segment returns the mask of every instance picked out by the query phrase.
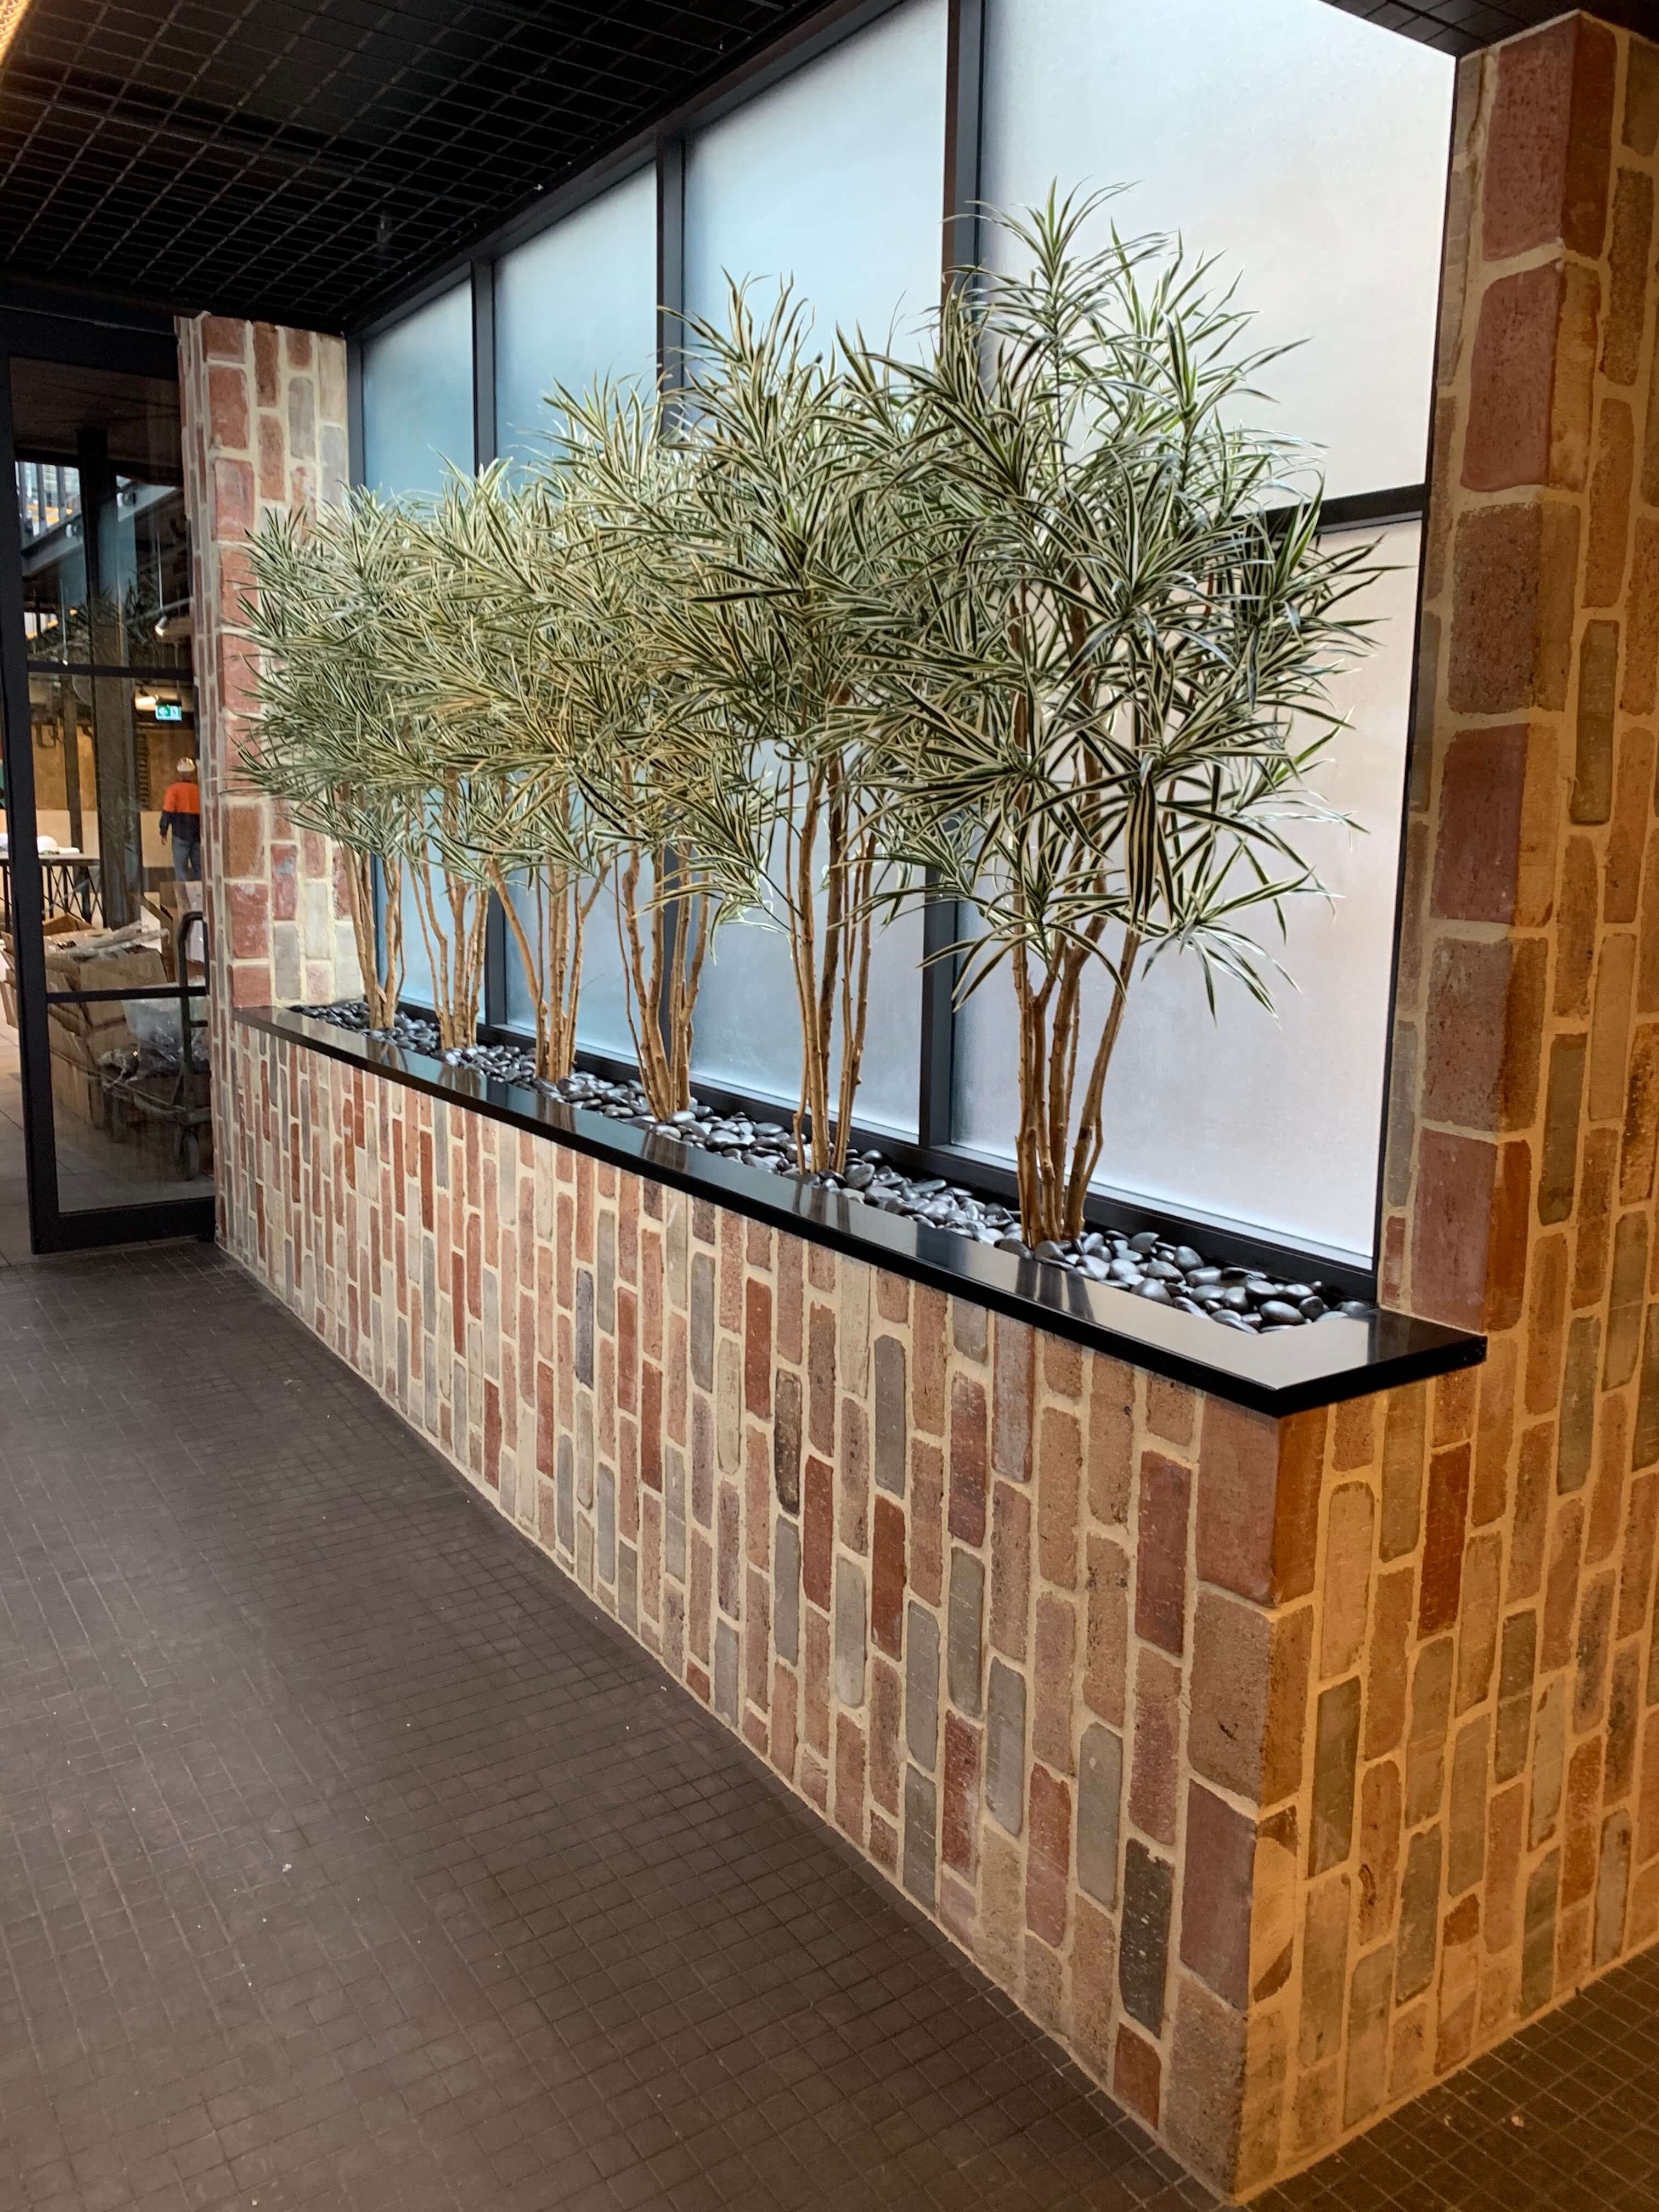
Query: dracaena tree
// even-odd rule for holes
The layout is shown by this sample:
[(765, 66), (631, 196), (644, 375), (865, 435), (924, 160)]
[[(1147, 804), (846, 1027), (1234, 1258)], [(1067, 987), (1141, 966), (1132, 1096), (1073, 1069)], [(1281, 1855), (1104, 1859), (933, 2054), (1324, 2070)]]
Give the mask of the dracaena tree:
[(560, 623), (571, 775), (585, 822), (610, 859), (618, 936), (641, 1085), (654, 1114), (665, 1120), (690, 1106), (692, 1038), (698, 992), (719, 922), (756, 896), (747, 860), (757, 837), (753, 798), (724, 727), (695, 711), (684, 678), (660, 643), (678, 584), (663, 553), (684, 535), (690, 479), (700, 460), (667, 405), (622, 387), (603, 386), (584, 396), (562, 391), (553, 396), (560, 428), (532, 466), (532, 484), (561, 515), (562, 560), (526, 610), (531, 621)]
[(730, 887), (733, 904), (759, 893), (758, 913), (787, 938), (803, 1049), (795, 1135), (799, 1165), (818, 1170), (844, 1168), (864, 1051), (878, 871), (878, 804), (865, 777), (861, 718), (869, 708), (872, 639), (860, 603), (884, 586), (878, 477), (852, 422), (838, 346), (815, 343), (810, 313), (786, 284), (769, 313), (757, 315), (743, 287), (732, 284), (726, 324), (694, 323), (681, 416), (696, 465), (686, 471), (682, 500), (650, 518), (662, 526), (653, 563), (672, 587), (658, 595), (648, 642), (684, 695), (686, 727), (724, 755), (728, 779), (718, 818), (704, 826), (704, 848), (732, 859)]
[(1320, 888), (1297, 830), (1328, 813), (1308, 779), (1341, 723), (1328, 701), (1330, 678), (1365, 641), (1352, 606), (1371, 548), (1324, 547), (1306, 452), (1240, 428), (1269, 356), (1244, 344), (1244, 318), (1204, 265), (1162, 238), (1085, 245), (1098, 203), (1051, 197), (1022, 218), (992, 217), (999, 267), (966, 270), (945, 294), (933, 343), (920, 362), (866, 355), (853, 365), (867, 465), (885, 474), (890, 530), (886, 589), (863, 604), (882, 661), (882, 703), (865, 772), (878, 801), (884, 853), (972, 918), (951, 956), (959, 1001), (1005, 973), (1017, 1008), (1020, 1111), (1017, 1153), (1023, 1233), (1030, 1243), (1076, 1237), (1108, 1134), (1107, 1079), (1134, 986), (1159, 957), (1191, 955), (1210, 994), (1227, 981), (1268, 1006), (1277, 965), (1251, 922), (1282, 927), (1286, 904)]
[[(386, 1030), (394, 1022), (403, 982), (402, 863), (416, 827), (407, 797), (370, 781), (368, 764), (374, 732), (393, 713), (385, 677), (356, 586), (384, 518), (367, 506), (346, 515), (269, 514), (250, 544), (251, 586), (241, 605), (245, 633), (260, 650), (258, 720), (241, 769), (250, 783), (275, 799), (295, 823), (330, 837), (338, 848), (371, 1027)], [(383, 930), (376, 928), (376, 863), (384, 870), (387, 897)]]
[(435, 825), (434, 845), (444, 869), (497, 896), (534, 1012), (536, 1074), (555, 1081), (573, 1072), (586, 923), (609, 875), (609, 857), (573, 773), (569, 594), (560, 588), (570, 558), (568, 515), (538, 485), (518, 486), (499, 463), (473, 477), (452, 475), (439, 499), (410, 518), (410, 573), (381, 630), (382, 660), (398, 691), (420, 715), (427, 773), (464, 781), (467, 804), (457, 819)]
[[(475, 1042), (482, 989), (487, 909), (486, 890), (472, 875), (441, 866), (438, 851), (465, 845), (478, 801), (465, 776), (443, 760), (435, 718), (392, 674), (386, 641), (410, 622), (409, 607), (435, 587), (414, 534), (412, 507), (359, 490), (342, 507), (267, 518), (252, 540), (252, 590), (246, 611), (246, 633), (261, 649), (261, 708), (252, 777), (275, 792), (284, 775), (295, 790), (327, 788), (343, 825), (358, 811), (379, 842), (347, 877), (373, 1026), (390, 1025), (402, 981), (404, 892), (427, 957), (441, 1045), (447, 1050)], [(380, 860), (386, 895), (382, 932), (375, 929), (373, 858)], [(376, 936), (384, 935), (389, 958), (383, 970)]]

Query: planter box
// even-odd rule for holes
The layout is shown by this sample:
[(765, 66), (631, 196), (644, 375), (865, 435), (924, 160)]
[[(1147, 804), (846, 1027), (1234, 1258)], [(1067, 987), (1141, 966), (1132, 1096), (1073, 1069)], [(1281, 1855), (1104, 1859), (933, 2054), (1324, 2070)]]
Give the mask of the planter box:
[[(235, 1020), (222, 1178), (234, 1249), (509, 1517), (1208, 2181), (1245, 2191), (1324, 2148), (1400, 2093), (1387, 2053), (1353, 2023), (1340, 2094), (1322, 2100), (1295, 2078), (1325, 1987), (1293, 1932), (1323, 1893), (1317, 1878), (1379, 1848), (1379, 1810), (1355, 1799), (1361, 1679), (1368, 1667), (1404, 1686), (1458, 1622), (1468, 1480), (1430, 1444), (1473, 1414), (1481, 1340), (1395, 1316), (1330, 1321), (1260, 1340), (726, 1162), (296, 1016), (244, 1011)], [(1372, 1622), (1367, 1604), (1376, 1541), (1421, 1554), (1423, 1601), (1414, 1619)], [(1406, 1958), (1422, 1947), (1423, 1882), (1378, 1903)], [(1461, 1870), (1485, 1816), (1472, 1802), (1443, 1857)]]

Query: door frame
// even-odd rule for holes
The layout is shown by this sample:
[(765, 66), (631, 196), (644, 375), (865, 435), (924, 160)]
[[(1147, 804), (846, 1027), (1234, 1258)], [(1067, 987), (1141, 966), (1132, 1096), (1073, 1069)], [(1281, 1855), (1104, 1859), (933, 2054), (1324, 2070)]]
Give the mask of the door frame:
[(36, 816), (29, 684), (24, 625), (21, 533), (15, 488), (16, 456), (10, 375), (14, 357), (179, 379), (177, 341), (170, 318), (112, 302), (0, 294), (0, 677), (6, 806), (9, 820), (25, 819), (30, 829), (9, 856), (31, 1247), (38, 1255), (190, 1237), (212, 1240), (216, 1203), (212, 1195), (66, 1212), (59, 1204), (52, 1102), (40, 871), (32, 830)]

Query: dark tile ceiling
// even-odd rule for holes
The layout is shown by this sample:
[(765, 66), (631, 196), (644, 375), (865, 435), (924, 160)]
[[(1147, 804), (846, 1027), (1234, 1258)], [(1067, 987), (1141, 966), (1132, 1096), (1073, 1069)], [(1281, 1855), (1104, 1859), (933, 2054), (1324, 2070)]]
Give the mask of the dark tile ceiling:
[[(815, 0), (33, 0), (0, 70), (0, 280), (66, 285), (164, 307), (252, 313), (320, 327), (344, 327), (526, 205), (815, 13)], [(1334, 0), (1335, 3), (1452, 52), (1463, 52), (1559, 13), (1558, 0)], [(1598, 12), (1652, 19), (1659, 0), (1617, 0)]]

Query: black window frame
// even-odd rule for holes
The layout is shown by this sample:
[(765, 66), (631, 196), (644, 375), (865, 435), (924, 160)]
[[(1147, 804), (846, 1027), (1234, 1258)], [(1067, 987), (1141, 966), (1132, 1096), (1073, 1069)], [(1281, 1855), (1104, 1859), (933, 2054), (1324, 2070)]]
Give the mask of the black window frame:
[[(658, 368), (665, 377), (681, 354), (684, 295), (684, 195), (686, 147), (690, 137), (902, 5), (906, 0), (834, 0), (816, 15), (649, 130), (635, 135), (574, 178), (410, 288), (348, 334), (349, 455), (352, 482), (363, 480), (362, 347), (464, 281), (472, 287), (474, 466), (497, 458), (495, 380), (495, 277), (499, 260), (648, 166), (653, 166), (657, 200)], [(1392, 1078), (1411, 754), (1416, 739), (1421, 628), (1420, 590), (1413, 640), (1404, 782), (1401, 788), (1382, 1097), (1375, 1155), (1371, 1251), (1369, 1265), (1259, 1231), (1245, 1222), (1218, 1222), (1107, 1190), (1091, 1191), (1085, 1209), (1090, 1223), (1103, 1227), (1156, 1224), (1184, 1236), (1198, 1229), (1208, 1250), (1298, 1273), (1309, 1267), (1365, 1297), (1375, 1295), (1380, 1263), (1389, 1085)], [(953, 1134), (956, 1014), (949, 962), (934, 957), (922, 969), (915, 1139), (854, 1121), (854, 1145), (877, 1148), (907, 1172), (943, 1176), (1011, 1200), (1018, 1195), (1014, 1170), (956, 1142)], [(941, 207), (941, 282), (978, 252), (987, 0), (948, 0), (945, 146)], [(1415, 521), (1426, 527), (1434, 460), (1431, 420), (1421, 482), (1329, 499), (1322, 509), (1329, 531)], [(520, 1043), (528, 1033), (507, 1024), (507, 950), (504, 921), (492, 894), (480, 1038), (487, 1043)], [(787, 1101), (693, 1079), (698, 1097), (716, 1109), (775, 1119), (788, 1111)], [(924, 957), (939, 954), (959, 936), (954, 905), (930, 898), (923, 907)], [(606, 1078), (632, 1079), (635, 1063), (578, 1047), (578, 1065)]]

